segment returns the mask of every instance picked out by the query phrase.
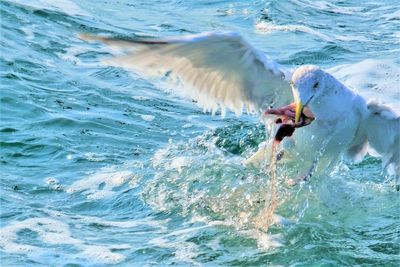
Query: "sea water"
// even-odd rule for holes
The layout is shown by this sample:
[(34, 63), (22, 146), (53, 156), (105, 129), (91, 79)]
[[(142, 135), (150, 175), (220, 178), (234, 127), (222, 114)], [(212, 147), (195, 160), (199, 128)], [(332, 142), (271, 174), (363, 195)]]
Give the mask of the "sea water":
[(119, 36), (152, 36), (157, 37), (198, 33), (203, 31), (230, 30), (239, 32), (253, 45), (284, 66), (292, 68), (302, 64), (316, 64), (329, 71), (351, 88), (367, 96), (398, 105), (400, 77), (400, 5), (398, 1), (321, 1), (299, 0), (277, 1), (218, 1), (138, 0), (134, 1), (20, 0), (2, 0), (0, 4), (1, 35), (0, 72), (0, 133), (1, 139), (0, 178), (0, 265), (5, 266), (150, 266), (165, 265), (188, 266), (373, 266), (400, 266), (400, 201), (389, 177), (382, 172), (379, 158), (369, 156), (359, 164), (339, 163), (330, 175), (317, 177), (293, 187), (284, 186), (286, 177), (278, 177), (278, 207), (268, 232), (256, 226), (257, 218), (266, 205), (268, 178), (264, 171), (245, 168), (243, 163), (266, 137), (264, 127), (255, 116), (245, 115), (238, 118), (228, 113), (225, 119), (204, 113), (192, 102), (183, 100), (128, 71), (103, 65), (100, 61), (109, 55), (102, 45), (84, 42), (76, 36), (81, 32)]

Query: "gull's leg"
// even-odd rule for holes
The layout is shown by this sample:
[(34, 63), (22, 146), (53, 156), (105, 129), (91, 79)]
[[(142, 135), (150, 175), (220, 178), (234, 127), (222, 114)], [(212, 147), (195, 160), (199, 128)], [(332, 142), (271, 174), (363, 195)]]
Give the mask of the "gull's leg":
[(296, 185), (301, 182), (306, 181), (308, 181), (312, 176), (315, 170), (317, 163), (318, 163), (317, 160), (314, 160), (311, 166), (307, 172), (307, 173), (295, 179), (289, 179), (287, 182), (288, 185), (292, 186)]

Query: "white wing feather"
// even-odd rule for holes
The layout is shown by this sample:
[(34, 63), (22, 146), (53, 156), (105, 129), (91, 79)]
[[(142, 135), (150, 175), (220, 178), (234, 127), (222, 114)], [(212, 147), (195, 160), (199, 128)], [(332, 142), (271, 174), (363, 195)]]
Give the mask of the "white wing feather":
[(373, 102), (367, 104), (368, 112), (368, 116), (365, 122), (366, 135), (370, 147), (382, 156), (382, 161), (384, 168), (386, 168), (396, 176), (397, 182), (399, 185), (400, 169), (400, 116), (393, 110), (383, 105)]
[(381, 156), (383, 168), (387, 170), (390, 174), (395, 175), (397, 190), (400, 190), (400, 115), (398, 114), (392, 109), (384, 105), (375, 102), (371, 102), (366, 105), (366, 109), (363, 113), (358, 130), (351, 146), (346, 152), (346, 156), (351, 159), (358, 161), (362, 160), (367, 152), (375, 156)]
[(130, 69), (142, 75), (149, 77), (167, 77), (169, 82), (173, 82), (177, 94), (183, 95), (197, 101), (204, 110), (214, 112), (220, 107), (224, 115), (224, 108), (228, 107), (239, 116), (245, 107), (249, 112), (257, 112), (267, 107), (288, 104), (291, 99), (291, 92), (289, 82), (291, 77), (285, 77), (284, 70), (267, 56), (249, 45), (239, 34), (232, 32), (212, 32), (173, 38), (161, 39), (143, 39), (129, 40), (86, 35), (81, 35), (82, 39), (102, 42), (123, 49), (123, 55), (117, 56), (106, 61), (110, 64)]

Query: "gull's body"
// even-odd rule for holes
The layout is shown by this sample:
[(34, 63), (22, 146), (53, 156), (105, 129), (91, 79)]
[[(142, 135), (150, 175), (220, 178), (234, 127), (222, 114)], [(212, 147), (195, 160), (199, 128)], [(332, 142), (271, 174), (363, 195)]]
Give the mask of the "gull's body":
[[(172, 82), (175, 91), (196, 101), (205, 110), (215, 112), (220, 109), (223, 116), (227, 107), (239, 115), (245, 109), (250, 112), (261, 113), (267, 108), (280, 106), (292, 102), (292, 89), (297, 102), (307, 106), (314, 116), (316, 121), (305, 127), (298, 128), (292, 137), (283, 139), (279, 148), (284, 151), (284, 162), (289, 164), (301, 175), (310, 172), (310, 168), (328, 171), (333, 164), (344, 157), (360, 161), (367, 152), (368, 145), (382, 156), (384, 168), (389, 167), (395, 170), (396, 179), (400, 176), (399, 161), (399, 138), (400, 118), (395, 112), (381, 105), (369, 103), (362, 97), (348, 88), (329, 74), (315, 66), (301, 66), (292, 73), (280, 66), (263, 53), (250, 45), (238, 33), (224, 32), (222, 33), (210, 33), (158, 40), (148, 39), (137, 39), (129, 40), (83, 35), (83, 39), (103, 42), (121, 49), (123, 54), (110, 59), (107, 63), (127, 68), (147, 77), (163, 77)], [(246, 162), (255, 165), (269, 158), (268, 151), (270, 146), (268, 143)]]
[[(297, 69), (294, 73), (292, 79), (293, 84), (312, 71), (317, 71), (324, 78), (326, 94), (321, 98), (317, 99), (308, 105), (313, 114), (317, 114), (314, 121), (306, 127), (298, 128), (293, 136), (289, 138), (285, 138), (280, 145), (280, 149), (284, 152), (281, 160), (287, 164), (291, 164), (292, 169), (301, 177), (308, 174), (312, 166), (319, 172), (331, 170), (330, 166), (334, 165), (337, 161), (342, 159), (342, 155), (346, 155), (349, 149), (357, 145), (361, 131), (360, 127), (367, 117), (368, 109), (365, 99), (345, 86), (329, 74), (314, 66), (304, 66)], [(264, 163), (265, 158), (270, 158), (272, 144), (271, 140), (262, 145), (259, 151), (250, 158), (246, 163), (258, 166)], [(355, 152), (349, 158), (356, 160), (361, 157), (361, 153), (364, 153), (365, 146), (359, 146)], [(335, 112), (327, 113), (329, 109)], [(340, 99), (334, 96), (340, 95)]]

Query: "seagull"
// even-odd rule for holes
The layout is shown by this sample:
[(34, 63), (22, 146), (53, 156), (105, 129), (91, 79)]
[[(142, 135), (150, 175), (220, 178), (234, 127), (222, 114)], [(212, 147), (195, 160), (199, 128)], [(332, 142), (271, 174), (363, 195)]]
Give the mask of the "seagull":
[(238, 116), (244, 111), (261, 115), (272, 137), (261, 145), (258, 151), (245, 162), (250, 166), (260, 166), (270, 159), (272, 143), (278, 144), (280, 150), (277, 157), (295, 171), (296, 179), (291, 179), (293, 184), (307, 179), (317, 171), (329, 172), (341, 160), (361, 161), (370, 150), (381, 156), (383, 169), (395, 177), (396, 190), (400, 191), (400, 116), (389, 107), (373, 101), (369, 101), (346, 86), (327, 72), (316, 66), (310, 65), (301, 66), (293, 70), (288, 70), (274, 61), (264, 53), (251, 45), (237, 32), (206, 32), (198, 34), (157, 39), (144, 37), (129, 39), (80, 34), (80, 38), (87, 41), (101, 42), (117, 49), (119, 53), (106, 60), (107, 64), (128, 69), (147, 78), (161, 79), (170, 83), (174, 93), (194, 100), (204, 110), (214, 114), (219, 110), (223, 117), (226, 109), (232, 110)]

